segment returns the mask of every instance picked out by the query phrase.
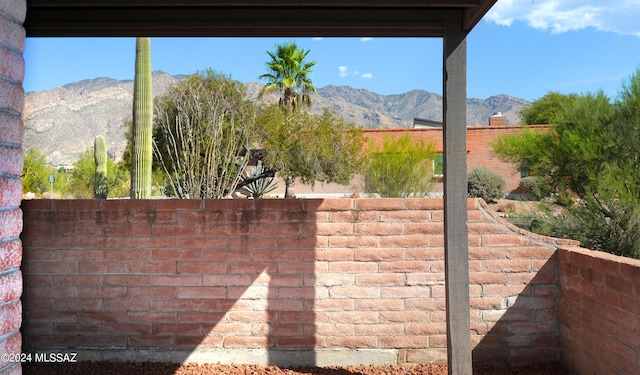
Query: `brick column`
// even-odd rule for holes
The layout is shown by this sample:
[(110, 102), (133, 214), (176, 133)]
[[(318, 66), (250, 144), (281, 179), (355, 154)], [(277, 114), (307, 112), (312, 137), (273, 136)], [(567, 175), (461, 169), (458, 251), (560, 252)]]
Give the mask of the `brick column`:
[[(24, 74), (24, 65), (23, 54), (25, 43), (25, 32), (23, 25), (26, 13), (26, 0), (0, 0), (0, 357), (4, 354), (20, 354), (22, 340), (20, 332), (22, 317), (22, 307), (20, 299), (22, 292), (22, 275), (20, 268), (22, 257), (22, 245), (19, 237), (22, 230), (22, 212), (20, 208), (22, 189), (20, 178), (23, 162), (22, 144), (23, 134), (22, 112), (24, 104), (24, 92), (22, 85)], [(21, 364), (13, 362), (3, 362), (0, 358), (0, 375), (14, 375), (22, 373)]]

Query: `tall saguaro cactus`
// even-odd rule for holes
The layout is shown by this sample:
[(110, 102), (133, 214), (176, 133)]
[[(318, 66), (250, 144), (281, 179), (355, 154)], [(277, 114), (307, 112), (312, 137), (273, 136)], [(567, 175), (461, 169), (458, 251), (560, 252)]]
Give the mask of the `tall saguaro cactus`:
[(105, 138), (101, 135), (98, 135), (94, 141), (94, 158), (96, 166), (94, 180), (94, 195), (95, 199), (106, 199), (108, 195), (107, 165), (107, 154)]
[(135, 75), (134, 80), (133, 109), (132, 150), (131, 179), (131, 185), (130, 198), (135, 199), (149, 199), (151, 195), (152, 157), (152, 120), (153, 110), (150, 39), (146, 37), (137, 37), (136, 42)]

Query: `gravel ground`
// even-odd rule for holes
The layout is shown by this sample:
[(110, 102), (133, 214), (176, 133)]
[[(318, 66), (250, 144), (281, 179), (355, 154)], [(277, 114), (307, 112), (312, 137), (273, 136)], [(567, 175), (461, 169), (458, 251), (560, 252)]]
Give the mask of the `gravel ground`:
[[(23, 364), (23, 375), (151, 375), (294, 375), (427, 375), (447, 375), (447, 366), (443, 364), (425, 364), (382, 366), (360, 366), (340, 367), (283, 369), (273, 366), (266, 367), (254, 365), (187, 364), (183, 365), (167, 363), (146, 363), (86, 362), (79, 362), (77, 363), (37, 363)], [(507, 367), (485, 366), (474, 368), (473, 375), (569, 375), (568, 371), (558, 364), (543, 365), (522, 367)]]

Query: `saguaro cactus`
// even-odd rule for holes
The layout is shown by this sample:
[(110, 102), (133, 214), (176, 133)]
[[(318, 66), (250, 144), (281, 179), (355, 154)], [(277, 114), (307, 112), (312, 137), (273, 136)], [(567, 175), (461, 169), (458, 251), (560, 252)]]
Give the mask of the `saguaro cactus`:
[(107, 152), (105, 139), (102, 135), (98, 135), (94, 141), (94, 158), (96, 166), (94, 180), (94, 195), (95, 199), (106, 199), (108, 195), (107, 165)]
[(133, 109), (132, 150), (131, 179), (130, 198), (135, 199), (149, 199), (151, 195), (152, 157), (152, 124), (153, 108), (151, 62), (150, 53), (150, 37), (137, 37), (136, 42), (135, 75), (134, 80)]

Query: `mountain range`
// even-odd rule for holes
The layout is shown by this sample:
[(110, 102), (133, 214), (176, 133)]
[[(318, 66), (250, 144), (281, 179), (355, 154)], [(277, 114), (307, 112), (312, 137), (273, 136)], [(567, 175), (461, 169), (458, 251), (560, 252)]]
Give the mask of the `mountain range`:
[[(23, 116), (24, 126), (24, 145), (26, 149), (35, 148), (44, 154), (48, 162), (55, 164), (68, 164), (74, 162), (83, 151), (92, 146), (95, 135), (104, 135), (107, 141), (108, 153), (118, 160), (126, 147), (124, 122), (132, 118), (133, 81), (107, 78), (95, 78), (68, 84), (64, 86), (26, 94)], [(311, 111), (320, 114), (325, 108), (335, 112), (347, 121), (355, 123), (365, 128), (411, 128), (415, 118), (442, 121), (442, 96), (422, 90), (413, 90), (402, 94), (382, 95), (366, 90), (343, 86), (330, 85), (318, 89), (318, 95), (313, 98), (314, 104)], [(515, 125), (521, 121), (520, 111), (530, 105), (528, 101), (506, 95), (498, 95), (485, 99), (467, 99), (467, 122), (468, 126), (487, 125), (489, 116), (501, 111), (506, 116), (508, 124)], [(153, 73), (153, 96), (163, 95), (168, 87), (184, 77), (158, 71)], [(248, 96), (256, 101), (262, 85), (256, 82), (245, 83)], [(276, 95), (266, 96), (261, 100), (277, 100)]]

